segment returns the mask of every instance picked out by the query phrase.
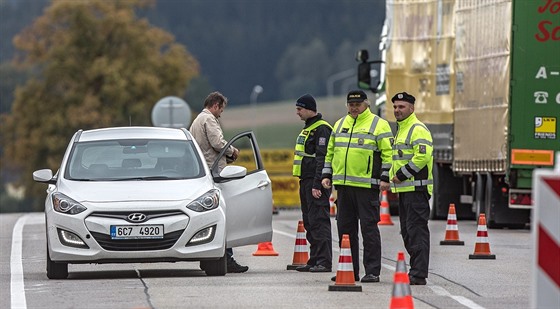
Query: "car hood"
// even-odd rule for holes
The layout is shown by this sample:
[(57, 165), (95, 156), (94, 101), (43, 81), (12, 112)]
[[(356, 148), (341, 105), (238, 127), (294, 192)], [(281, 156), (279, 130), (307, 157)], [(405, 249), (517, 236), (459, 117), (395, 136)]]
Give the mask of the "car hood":
[(94, 182), (64, 181), (59, 183), (58, 191), (66, 195), (79, 202), (116, 202), (137, 201), (141, 200), (146, 201), (173, 201), (193, 199), (196, 198), (214, 187), (212, 180), (207, 177), (196, 179), (186, 180), (146, 181), (128, 181)]

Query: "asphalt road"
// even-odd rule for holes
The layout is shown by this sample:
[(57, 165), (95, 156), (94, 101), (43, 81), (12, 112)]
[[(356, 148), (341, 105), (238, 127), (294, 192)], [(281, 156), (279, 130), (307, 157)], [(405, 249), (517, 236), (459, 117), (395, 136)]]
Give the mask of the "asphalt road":
[[(252, 256), (258, 246), (248, 246), (234, 249), (236, 259), (242, 264), (251, 267), (245, 274), (228, 274), (223, 277), (206, 277), (196, 263), (70, 265), (68, 280), (48, 280), (45, 271), (45, 242), (43, 213), (0, 215), (0, 308), (252, 308), (388, 308), (392, 297), (393, 277), (398, 251), (404, 250), (399, 233), (398, 217), (392, 217), (393, 226), (380, 226), (383, 242), (381, 283), (356, 283), (362, 286), (362, 292), (338, 292), (328, 291), (331, 276), (336, 274), (339, 250), (336, 235), (333, 239), (333, 273), (301, 273), (286, 270), (287, 265), (292, 264), (299, 210), (282, 210), (273, 219), (274, 234), (272, 244), (279, 256)], [(530, 302), (533, 250), (531, 230), (489, 230), (490, 249), (496, 256), (496, 260), (469, 260), (468, 255), (473, 253), (476, 240), (477, 225), (476, 221), (459, 221), (459, 235), (465, 246), (440, 246), (439, 242), (445, 238), (446, 220), (429, 222), (432, 235), (429, 285), (411, 287), (415, 308), (530, 308)], [(333, 234), (337, 233), (333, 217)]]

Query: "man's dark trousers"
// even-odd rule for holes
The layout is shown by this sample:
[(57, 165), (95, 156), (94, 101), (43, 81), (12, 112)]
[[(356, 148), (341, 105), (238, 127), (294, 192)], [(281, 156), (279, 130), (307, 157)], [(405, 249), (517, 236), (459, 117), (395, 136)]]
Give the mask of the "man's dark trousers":
[(364, 253), (363, 254), (363, 262), (366, 274), (380, 275), (381, 265), (381, 239), (379, 229), (377, 225), (380, 219), (379, 208), (379, 189), (353, 187), (349, 186), (336, 186), (337, 194), (337, 225), (340, 245), (343, 234), (349, 234), (354, 274), (359, 276), (359, 246), (358, 223), (362, 233)]
[(332, 268), (332, 241), (330, 215), (330, 206), (329, 201), (331, 190), (321, 188), (321, 197), (318, 199), (314, 198), (312, 194), (313, 178), (300, 179), (300, 190), (299, 190), (302, 214), (307, 240), (310, 246), (310, 257), (307, 264), (312, 266), (321, 265), (327, 268)]
[(416, 277), (424, 278), (428, 278), (428, 272), (430, 245), (430, 235), (428, 225), (429, 213), (430, 215), (429, 201), (430, 195), (426, 192), (403, 192), (399, 193), (399, 212), (401, 232), (405, 247), (410, 256), (410, 267), (409, 274)]

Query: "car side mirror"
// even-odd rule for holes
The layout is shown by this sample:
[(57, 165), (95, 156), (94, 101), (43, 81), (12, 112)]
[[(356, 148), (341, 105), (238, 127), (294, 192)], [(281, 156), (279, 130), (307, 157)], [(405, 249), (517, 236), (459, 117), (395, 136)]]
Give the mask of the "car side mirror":
[(38, 182), (46, 183), (51, 184), (55, 184), (56, 182), (56, 177), (53, 177), (53, 175), (52, 170), (48, 169), (40, 169), (42, 170), (37, 170), (33, 172), (33, 179)]
[(247, 170), (245, 167), (234, 165), (228, 165), (221, 171), (218, 177), (214, 177), (214, 181), (217, 182), (223, 182), (228, 180), (239, 179), (244, 178), (247, 174)]

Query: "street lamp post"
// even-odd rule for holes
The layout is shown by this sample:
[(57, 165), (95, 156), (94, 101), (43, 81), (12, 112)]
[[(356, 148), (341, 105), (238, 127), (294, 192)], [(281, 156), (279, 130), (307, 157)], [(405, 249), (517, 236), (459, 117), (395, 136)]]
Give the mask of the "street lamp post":
[(259, 85), (255, 85), (250, 96), (250, 103), (253, 108), (256, 107), (257, 99), (258, 95), (264, 91), (263, 87)]
[(257, 110), (257, 98), (259, 94), (260, 94), (264, 91), (263, 87), (259, 85), (255, 85), (253, 88), (253, 89), (250, 96), (250, 105), (252, 110), (254, 114), (255, 119), (259, 118), (258, 117)]
[(328, 77), (326, 82), (327, 92), (327, 96), (331, 98), (334, 94), (334, 83), (339, 80), (345, 79), (353, 76), (356, 74), (355, 69), (348, 69), (334, 74)]

